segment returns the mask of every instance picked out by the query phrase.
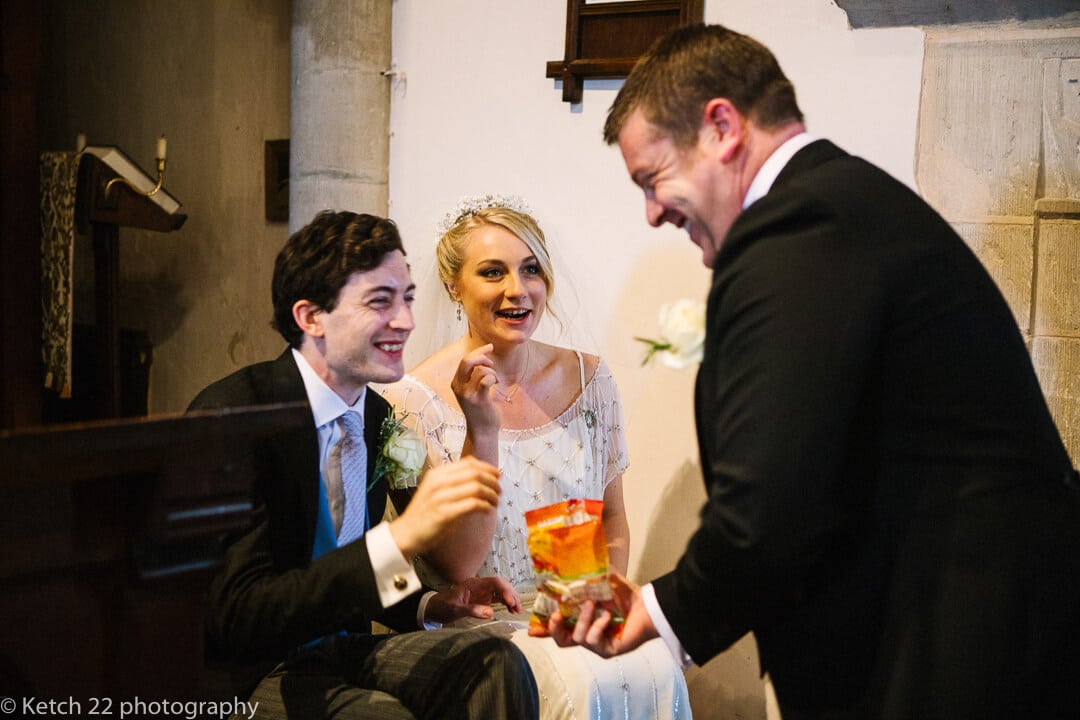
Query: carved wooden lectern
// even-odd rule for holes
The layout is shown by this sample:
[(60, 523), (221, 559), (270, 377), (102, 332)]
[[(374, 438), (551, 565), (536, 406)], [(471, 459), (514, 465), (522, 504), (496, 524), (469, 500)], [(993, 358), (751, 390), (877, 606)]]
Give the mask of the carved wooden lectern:
[(96, 401), (96, 418), (119, 418), (121, 403), (120, 393), (119, 264), (119, 230), (121, 226), (163, 232), (178, 230), (187, 218), (178, 201), (162, 187), (154, 192), (155, 182), (119, 149), (111, 146), (91, 146), (84, 149), (79, 169), (75, 214), (80, 232), (91, 234), (94, 246), (95, 266), (94, 270), (97, 372)]
[(105, 420), (0, 432), (0, 594), (0, 698), (78, 699), (89, 712), (88, 698), (119, 700), (138, 696), (179, 701), (227, 697), (225, 685), (203, 669), (201, 623), (205, 590), (221, 559), (221, 535), (245, 527), (250, 517), (254, 459), (267, 442), (312, 422), (306, 403), (154, 417)]

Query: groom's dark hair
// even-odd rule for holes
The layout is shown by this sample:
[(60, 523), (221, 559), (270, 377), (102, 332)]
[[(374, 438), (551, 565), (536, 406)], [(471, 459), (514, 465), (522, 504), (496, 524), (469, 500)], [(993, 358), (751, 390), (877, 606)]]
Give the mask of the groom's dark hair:
[(377, 268), (387, 254), (395, 250), (405, 252), (396, 224), (392, 220), (372, 215), (341, 211), (324, 210), (316, 215), (313, 220), (290, 237), (276, 259), (272, 282), (273, 319), (271, 324), (293, 348), (299, 348), (305, 335), (293, 319), (292, 308), (298, 300), (308, 300), (327, 312), (334, 311), (340, 292), (353, 273)]

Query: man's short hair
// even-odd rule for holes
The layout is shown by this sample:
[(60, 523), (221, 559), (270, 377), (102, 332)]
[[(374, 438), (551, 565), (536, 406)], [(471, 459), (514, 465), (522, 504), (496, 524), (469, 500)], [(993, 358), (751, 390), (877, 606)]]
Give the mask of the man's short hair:
[(619, 134), (635, 109), (641, 109), (646, 120), (671, 137), (677, 147), (686, 148), (696, 144), (705, 106), (714, 98), (728, 98), (738, 112), (760, 127), (767, 129), (804, 118), (796, 102), (794, 87), (784, 74), (771, 51), (754, 39), (719, 25), (697, 24), (678, 28), (659, 38), (639, 60), (620, 90), (608, 113), (604, 129), (604, 139), (609, 145), (617, 143)]
[(326, 210), (317, 214), (311, 222), (290, 237), (276, 259), (272, 282), (273, 320), (271, 324), (294, 349), (301, 346), (304, 334), (294, 320), (292, 309), (298, 300), (308, 300), (326, 312), (331, 312), (336, 306), (340, 292), (353, 273), (368, 271), (379, 266), (387, 254), (396, 250), (405, 252), (396, 224), (392, 220), (368, 214)]

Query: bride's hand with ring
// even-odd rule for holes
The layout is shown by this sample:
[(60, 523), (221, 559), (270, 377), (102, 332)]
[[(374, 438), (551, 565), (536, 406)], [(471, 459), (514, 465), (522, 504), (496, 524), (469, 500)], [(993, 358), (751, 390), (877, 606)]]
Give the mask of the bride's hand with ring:
[(494, 387), (497, 381), (496, 373), (490, 356), (493, 346), (489, 343), (474, 349), (464, 354), (451, 381), (451, 388), (470, 426), (476, 424), (487, 430), (493, 429), (498, 430), (500, 423), (495, 401)]
[(490, 355), (493, 347), (490, 343), (464, 353), (451, 381), (450, 386), (466, 419), (466, 441), (462, 451), (462, 456), (470, 454), (494, 464), (498, 463), (498, 437), (501, 421), (495, 399), (496, 373)]

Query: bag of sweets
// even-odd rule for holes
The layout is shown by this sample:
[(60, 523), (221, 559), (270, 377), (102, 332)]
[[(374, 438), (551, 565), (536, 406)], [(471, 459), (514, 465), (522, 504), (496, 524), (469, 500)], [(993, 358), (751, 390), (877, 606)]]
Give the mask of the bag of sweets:
[(581, 604), (591, 599), (600, 608), (608, 610), (613, 616), (606, 633), (616, 636), (622, 631), (624, 619), (615, 602), (608, 580), (608, 551), (602, 521), (603, 502), (599, 500), (572, 499), (526, 512), (529, 551), (532, 559), (538, 593), (530, 619), (529, 634), (547, 627), (549, 616), (556, 609), (571, 626), (576, 622)]

